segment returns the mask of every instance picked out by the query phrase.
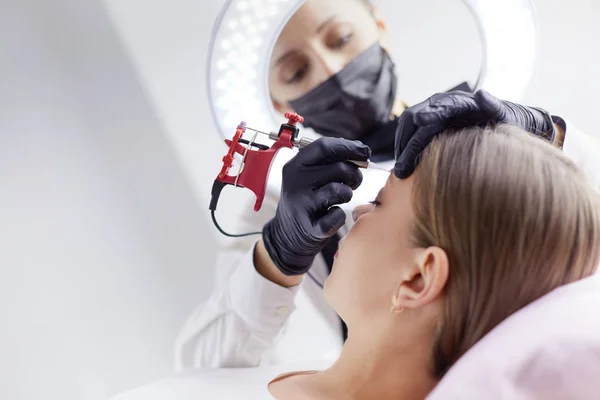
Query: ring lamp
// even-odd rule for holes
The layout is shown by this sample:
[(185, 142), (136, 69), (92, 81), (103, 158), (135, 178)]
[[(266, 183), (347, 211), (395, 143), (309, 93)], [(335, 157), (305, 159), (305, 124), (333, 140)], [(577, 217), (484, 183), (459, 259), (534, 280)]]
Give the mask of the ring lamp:
[[(212, 114), (222, 136), (228, 138), (235, 130), (240, 121), (250, 120), (253, 127), (267, 130), (279, 126), (282, 119), (273, 108), (269, 90), (268, 77), (271, 54), (276, 41), (286, 24), (305, 0), (227, 0), (213, 28), (208, 52), (207, 87)], [(484, 89), (503, 99), (516, 100), (522, 95), (532, 75), (536, 54), (536, 21), (533, 0), (462, 0), (476, 20), (482, 42), (483, 54), (480, 73), (474, 88)]]

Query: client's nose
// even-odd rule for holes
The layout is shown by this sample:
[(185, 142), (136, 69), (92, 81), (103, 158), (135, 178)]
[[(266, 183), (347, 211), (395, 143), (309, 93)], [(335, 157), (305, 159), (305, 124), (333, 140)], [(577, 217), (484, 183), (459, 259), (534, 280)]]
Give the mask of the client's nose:
[(357, 221), (361, 216), (368, 213), (372, 211), (374, 207), (372, 204), (365, 204), (363, 205), (358, 206), (352, 211), (352, 215), (353, 221)]

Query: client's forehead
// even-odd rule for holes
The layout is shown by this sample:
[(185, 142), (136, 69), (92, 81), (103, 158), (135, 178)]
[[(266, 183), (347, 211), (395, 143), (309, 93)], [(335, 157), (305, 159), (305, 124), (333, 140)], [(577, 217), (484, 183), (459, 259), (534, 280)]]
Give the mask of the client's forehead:
[(412, 186), (412, 183), (414, 179), (414, 174), (409, 177), (410, 178), (402, 179), (402, 180), (395, 176), (393, 169), (390, 173), (386, 182), (386, 186), (393, 188)]
[(391, 173), (383, 189), (382, 194), (386, 201), (391, 201), (396, 204), (405, 209), (408, 208), (412, 208), (409, 205), (412, 200), (412, 192), (414, 180), (414, 174), (406, 179), (400, 179), (396, 177), (394, 173)]

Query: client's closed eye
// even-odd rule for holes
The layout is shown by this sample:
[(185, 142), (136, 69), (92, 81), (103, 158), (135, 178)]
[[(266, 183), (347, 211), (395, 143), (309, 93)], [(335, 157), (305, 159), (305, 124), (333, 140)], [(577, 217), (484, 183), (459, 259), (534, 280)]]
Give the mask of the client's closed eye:
[(374, 208), (375, 208), (381, 205), (381, 201), (383, 189), (381, 189), (378, 193), (375, 199), (373, 199), (375, 200), (368, 202), (374, 206)]

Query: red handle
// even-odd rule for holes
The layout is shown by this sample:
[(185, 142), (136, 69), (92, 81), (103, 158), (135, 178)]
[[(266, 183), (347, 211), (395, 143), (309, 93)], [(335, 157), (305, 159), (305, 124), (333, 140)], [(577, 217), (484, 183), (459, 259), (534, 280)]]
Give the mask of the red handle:
[[(256, 196), (256, 200), (254, 210), (259, 211), (262, 205), (266, 191), (266, 186), (270, 167), (274, 157), (279, 149), (284, 148), (293, 148), (292, 139), (294, 133), (288, 129), (283, 129), (280, 134), (278, 139), (268, 150), (257, 150), (243, 146), (239, 142), (246, 128), (245, 124), (240, 124), (232, 140), (224, 140), (229, 147), (229, 151), (223, 159), (224, 164), (217, 180), (226, 184), (235, 185), (237, 180), (237, 186), (243, 187), (251, 190)], [(227, 174), (232, 164), (234, 152), (245, 157), (244, 166), (238, 177)], [(302, 117), (294, 113), (286, 113), (286, 117), (290, 126), (305, 121)]]

